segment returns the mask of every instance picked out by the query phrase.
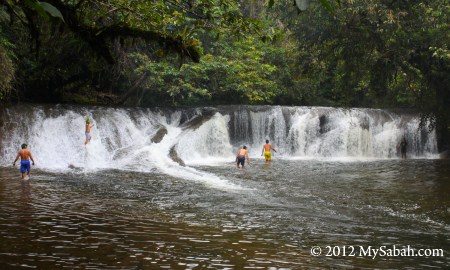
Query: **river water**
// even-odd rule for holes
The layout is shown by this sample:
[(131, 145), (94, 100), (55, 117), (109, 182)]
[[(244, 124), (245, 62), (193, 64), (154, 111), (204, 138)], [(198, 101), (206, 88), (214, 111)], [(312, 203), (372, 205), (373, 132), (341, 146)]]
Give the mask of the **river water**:
[[(229, 163), (198, 168), (230, 180), (227, 184), (216, 187), (156, 173), (141, 173), (112, 170), (94, 172), (52, 173), (36, 170), (30, 181), (19, 180), (17, 170), (3, 167), (0, 174), (0, 262), (2, 268), (75, 269), (321, 269), (325, 268), (394, 269), (444, 269), (450, 265), (450, 162), (446, 160), (393, 160), (332, 162), (328, 161), (275, 159), (269, 167), (262, 160), (256, 159), (249, 167), (239, 170)], [(443, 256), (432, 257), (392, 256), (372, 257), (362, 251), (369, 247), (394, 246), (398, 248), (409, 246), (415, 249), (443, 249)], [(312, 256), (310, 249), (316, 246), (322, 247), (322, 256)], [(350, 249), (355, 249), (355, 256), (343, 256), (345, 246), (349, 255)]]
[[(344, 110), (328, 108), (237, 107), (176, 112), (86, 107), (60, 107), (30, 106), (23, 108), (7, 108), (0, 112), (0, 269), (332, 269), (448, 269), (450, 262), (450, 160), (437, 159), (435, 134), (421, 131), (416, 117), (377, 110)], [(18, 169), (11, 166), (20, 144), (27, 142), (37, 161), (30, 180), (21, 180)], [(243, 169), (237, 169), (233, 161), (236, 148), (244, 143), (249, 146), (251, 162)], [(272, 164), (266, 165), (260, 154), (263, 138), (269, 138), (277, 149)], [(84, 147), (83, 123), (86, 116), (94, 120), (91, 143)], [(408, 160), (398, 159), (395, 146), (403, 136), (408, 140)]]

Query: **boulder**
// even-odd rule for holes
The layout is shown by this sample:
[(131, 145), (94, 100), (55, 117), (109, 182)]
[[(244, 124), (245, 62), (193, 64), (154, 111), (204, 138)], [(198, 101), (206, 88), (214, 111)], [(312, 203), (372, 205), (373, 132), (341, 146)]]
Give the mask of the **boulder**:
[(169, 155), (171, 159), (175, 162), (176, 162), (180, 165), (184, 167), (185, 165), (184, 161), (180, 158), (179, 158), (177, 153), (175, 149), (176, 146), (173, 146), (170, 150)]
[(166, 128), (164, 127), (163, 127), (159, 129), (156, 133), (151, 140), (152, 143), (157, 143), (161, 142), (164, 137), (168, 132)]

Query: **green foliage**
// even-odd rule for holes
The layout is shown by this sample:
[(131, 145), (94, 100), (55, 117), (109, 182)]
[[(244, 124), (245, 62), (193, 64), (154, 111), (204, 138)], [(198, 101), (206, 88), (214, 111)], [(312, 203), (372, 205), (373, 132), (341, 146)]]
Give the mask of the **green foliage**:
[(15, 66), (14, 64), (15, 56), (13, 53), (14, 45), (10, 43), (7, 39), (4, 38), (4, 26), (3, 22), (5, 19), (6, 15), (2, 9), (0, 9), (0, 70), (0, 101), (4, 100), (8, 98), (13, 87), (13, 83), (15, 76)]
[[(34, 0), (14, 1), (8, 0), (0, 3), (0, 8), (6, 15), (2, 24), (8, 29), (8, 40), (15, 40), (15, 52), (18, 56), (16, 66), (20, 67), (16, 75), (17, 80), (20, 84), (20, 96), (36, 100), (56, 101), (64, 96), (68, 92), (81, 92), (85, 90), (114, 92), (114, 94), (128, 96), (127, 88), (134, 88), (133, 76), (129, 76), (134, 67), (127, 54), (144, 52), (157, 53), (169, 59), (174, 68), (178, 68), (189, 59), (198, 62), (203, 52), (199, 38), (205, 30), (215, 34), (227, 36), (242, 36), (243, 31), (256, 31), (259, 26), (257, 21), (247, 20), (241, 15), (237, 1), (228, 0), (174, 1), (134, 1), (116, 0), (74, 1), (52, 0), (41, 2)], [(180, 81), (180, 85), (196, 95), (198, 89)], [(169, 96), (176, 97), (176, 92), (173, 87)], [(174, 62), (172, 53), (176, 53), (178, 60)]]
[(133, 58), (138, 64), (136, 71), (136, 77), (148, 74), (144, 88), (148, 95), (160, 95), (164, 94), (172, 100), (172, 105), (192, 105), (202, 103), (218, 103), (227, 104), (231, 103), (262, 104), (272, 103), (277, 96), (283, 91), (283, 83), (280, 79), (285, 77), (281, 75), (275, 61), (279, 60), (285, 51), (259, 41), (255, 38), (250, 36), (243, 40), (234, 41), (230, 40), (216, 41), (198, 64), (186, 63), (179, 69), (168, 61), (155, 60), (144, 54), (134, 54)]
[(434, 126), (446, 126), (450, 121), (449, 66), (450, 62), (448, 20), (450, 16), (448, 1), (330, 0), (268, 0), (210, 0), (142, 1), (108, 0), (78, 1), (49, 0), (45, 2), (30, 0), (19, 1), (5, 0), (0, 3), (0, 55), (2, 63), (0, 67), (0, 98), (4, 98), (14, 87), (19, 90), (19, 98), (27, 97), (33, 100), (80, 102), (98, 102), (100, 96), (107, 96), (116, 104), (147, 106), (220, 104), (265, 104), (419, 108)]
[(59, 10), (54, 6), (51, 4), (46, 2), (42, 2), (35, 0), (25, 0), (24, 2), (32, 9), (41, 16), (47, 19), (51, 19), (50, 18), (49, 16), (60, 19), (60, 20), (64, 22), (64, 20), (63, 16)]
[(5, 41), (4, 40), (0, 40), (0, 63), (2, 63), (0, 66), (0, 101), (8, 97), (10, 92), (12, 88), (12, 84), (14, 77), (14, 70), (15, 70), (13, 62), (11, 58), (7, 49), (5, 49), (4, 45)]
[(288, 16), (283, 19), (287, 31), (292, 32), (294, 39), (298, 40), (300, 55), (305, 56), (299, 62), (303, 76), (317, 82), (323, 97), (345, 106), (375, 106), (379, 107), (394, 106), (423, 106), (427, 103), (433, 103), (428, 92), (437, 90), (446, 86), (432, 88), (430, 75), (439, 81), (446, 81), (441, 73), (448, 68), (448, 61), (438, 55), (445, 55), (448, 50), (448, 30), (447, 19), (450, 11), (444, 1), (418, 1), (407, 4), (383, 0), (355, 1), (341, 1), (341, 7), (336, 9), (332, 18), (322, 7), (313, 6), (299, 17), (295, 18), (287, 12), (288, 8), (284, 6), (278, 7), (277, 11)]

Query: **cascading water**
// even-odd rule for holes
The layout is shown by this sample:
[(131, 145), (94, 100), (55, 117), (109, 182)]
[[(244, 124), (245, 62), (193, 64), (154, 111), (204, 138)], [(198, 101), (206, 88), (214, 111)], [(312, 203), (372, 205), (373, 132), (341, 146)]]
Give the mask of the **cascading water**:
[(235, 145), (247, 144), (258, 154), (265, 139), (269, 139), (278, 151), (278, 155), (286, 157), (331, 158), (398, 158), (398, 144), (404, 136), (408, 143), (408, 158), (437, 158), (436, 136), (434, 132), (427, 132), (426, 127), (420, 127), (420, 120), (417, 115), (397, 114), (381, 110), (367, 109), (344, 109), (317, 107), (308, 108), (304, 107), (271, 107), (264, 109), (260, 108), (256, 110), (251, 107), (242, 107), (231, 114), (230, 133), (234, 135), (230, 141)]
[[(171, 151), (181, 151), (177, 154), (187, 163), (191, 160), (195, 161), (199, 156), (232, 155), (226, 128), (226, 118), (218, 113), (212, 116), (210, 120), (203, 123), (196, 131), (192, 129), (182, 127), (189, 124), (190, 120), (202, 117), (202, 110), (174, 111), (170, 112), (161, 110), (98, 108), (62, 107), (58, 106), (50, 109), (43, 106), (24, 106), (5, 109), (1, 113), (2, 117), (0, 122), (1, 140), (0, 148), (1, 152), (0, 166), (9, 166), (14, 159), (21, 144), (26, 142), (29, 146), (40, 169), (53, 170), (67, 170), (80, 169), (84, 172), (100, 169), (116, 169), (149, 172), (155, 171), (177, 177), (199, 181), (219, 187), (234, 188), (232, 184), (211, 174), (180, 165), (171, 158)], [(92, 118), (94, 126), (91, 131), (92, 139), (88, 145), (84, 146), (84, 125), (86, 117)], [(158, 143), (154, 142), (153, 137), (162, 129), (166, 130)], [(203, 138), (208, 145), (202, 146)], [(222, 138), (216, 135), (223, 132)], [(219, 132), (210, 133), (215, 130)], [(218, 126), (222, 122), (222, 127)]]
[[(448, 195), (450, 168), (448, 160), (423, 160), (437, 157), (435, 133), (419, 127), (418, 115), (380, 110), (265, 106), (229, 106), (209, 108), (167, 109), (117, 108), (20, 104), (22, 105), (0, 109), (0, 240), (0, 264), (12, 269), (21, 268), (51, 269), (56, 268), (105, 268), (230, 269), (313, 269), (332, 268), (338, 264), (345, 268), (383, 268), (434, 269), (450, 263), (444, 252), (450, 248), (446, 238), (450, 233), (449, 218), (450, 200)], [(342, 255), (343, 250), (327, 249), (327, 245), (353, 245), (361, 249), (371, 247), (402, 247), (402, 243), (415, 249), (442, 250), (439, 256), (392, 256), (388, 258), (362, 255), (325, 259), (325, 252), (337, 252)], [(37, 162), (31, 173), (31, 181), (22, 180), (17, 167), (10, 166), (22, 143), (27, 143)], [(247, 162), (244, 169), (236, 169), (235, 152), (244, 144), (250, 149), (250, 167)], [(267, 138), (277, 150), (272, 165), (266, 165), (259, 153)], [(404, 136), (408, 143), (407, 161), (400, 160), (396, 146)], [(88, 116), (93, 121), (92, 141), (85, 147), (85, 120)], [(312, 256), (311, 247), (322, 247), (322, 256)]]
[[(233, 161), (237, 147), (245, 144), (249, 147), (251, 156), (258, 157), (265, 139), (269, 139), (278, 152), (276, 156), (284, 158), (296, 158), (300, 157), (341, 159), (350, 158), (398, 158), (398, 143), (404, 136), (408, 142), (408, 158), (437, 158), (436, 136), (434, 132), (428, 133), (425, 128), (419, 128), (418, 115), (398, 114), (381, 110), (363, 109), (344, 109), (313, 107), (254, 107), (248, 106), (167, 110), (55, 106), (51, 107), (24, 105), (4, 109), (0, 112), (1, 150), (0, 166), (10, 165), (22, 143), (28, 143), (40, 168), (51, 170), (66, 170), (70, 168), (81, 168), (85, 171), (97, 169), (119, 169), (148, 172), (155, 171), (179, 177), (203, 181), (215, 179), (215, 176), (193, 169), (191, 165)], [(84, 122), (86, 117), (93, 118), (92, 141), (84, 147)], [(160, 137), (157, 142), (154, 138), (158, 133)], [(223, 180), (216, 179), (218, 183)]]

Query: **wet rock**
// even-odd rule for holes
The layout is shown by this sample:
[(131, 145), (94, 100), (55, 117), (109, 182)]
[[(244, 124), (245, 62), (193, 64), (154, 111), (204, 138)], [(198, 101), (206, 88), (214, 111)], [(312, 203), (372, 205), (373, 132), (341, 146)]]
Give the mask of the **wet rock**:
[(177, 153), (175, 149), (175, 146), (173, 146), (170, 150), (169, 155), (171, 159), (175, 162), (176, 162), (180, 165), (184, 167), (185, 165), (184, 161), (180, 158), (179, 158)]
[(441, 152), (439, 155), (441, 159), (449, 159), (450, 157), (450, 151), (448, 150)]
[(362, 129), (369, 130), (370, 126), (370, 121), (368, 117), (366, 116), (362, 118), (360, 122), (360, 126)]
[(322, 134), (323, 134), (329, 131), (330, 130), (328, 126), (329, 120), (327, 116), (325, 115), (321, 115), (319, 118), (319, 128), (320, 126), (319, 133)]
[(72, 164), (69, 164), (68, 167), (70, 169), (77, 169), (80, 168)]
[(184, 128), (188, 129), (192, 129), (194, 130), (198, 128), (204, 123), (211, 119), (214, 115), (217, 112), (213, 111), (204, 111), (202, 114), (195, 117), (184, 124)]
[(159, 129), (156, 133), (151, 140), (152, 143), (157, 143), (161, 142), (164, 137), (168, 132), (166, 128), (164, 127), (163, 127)]

